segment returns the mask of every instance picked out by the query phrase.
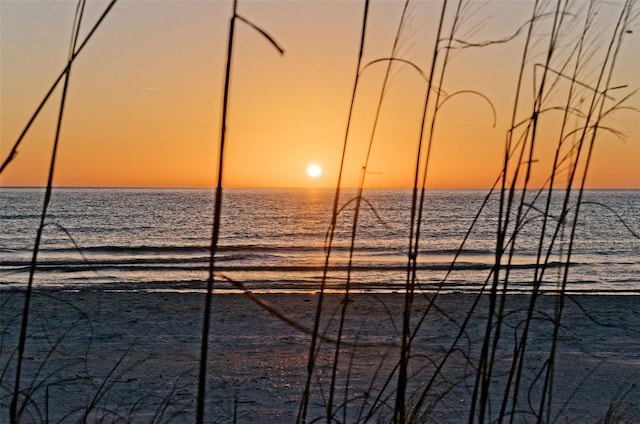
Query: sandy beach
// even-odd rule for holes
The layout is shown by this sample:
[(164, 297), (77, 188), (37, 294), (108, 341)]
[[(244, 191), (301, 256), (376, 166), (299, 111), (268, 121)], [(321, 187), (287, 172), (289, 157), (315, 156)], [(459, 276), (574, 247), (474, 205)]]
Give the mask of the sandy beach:
[[(35, 291), (21, 389), (29, 391), (30, 400), (24, 409), (24, 422), (75, 422), (89, 409), (89, 421), (162, 422), (193, 422), (194, 417), (204, 296), (200, 293), (98, 291)], [(305, 383), (310, 336), (266, 311), (246, 295), (227, 294), (214, 297), (208, 376), (207, 422), (294, 423)], [(559, 341), (550, 420), (554, 422), (589, 423), (603, 422), (608, 410), (623, 417), (640, 417), (640, 299), (635, 296), (581, 296), (567, 301)], [(403, 296), (399, 294), (358, 294), (350, 301), (336, 381), (335, 422), (373, 421), (387, 423), (394, 400), (395, 375), (384, 385), (398, 359)], [(467, 294), (440, 294), (413, 341), (409, 394), (419, 395), (459, 333), (458, 349), (447, 359), (427, 398), (427, 422), (463, 422), (467, 416), (475, 379), (475, 368), (485, 330), (487, 299), (484, 295), (463, 333), (459, 329), (476, 296)], [(540, 380), (536, 378), (548, 355), (552, 327), (546, 317), (553, 312), (555, 296), (543, 296), (536, 315), (539, 319), (530, 336), (515, 422), (530, 422), (539, 402)], [(14, 382), (15, 355), (23, 293), (3, 290), (1, 297), (0, 384), (1, 391), (0, 422), (8, 422), (10, 395)], [(341, 295), (328, 295), (325, 302), (322, 327), (325, 338), (318, 356), (309, 406), (309, 421), (325, 415), (337, 324)], [(507, 299), (508, 314), (497, 349), (495, 367), (491, 383), (491, 418), (497, 416), (513, 351), (514, 332), (520, 331), (529, 297), (514, 294)], [(312, 328), (318, 294), (271, 294), (258, 297), (303, 328)], [(414, 311), (414, 324), (422, 316), (430, 302), (419, 296)], [(369, 409), (379, 395), (381, 408)]]

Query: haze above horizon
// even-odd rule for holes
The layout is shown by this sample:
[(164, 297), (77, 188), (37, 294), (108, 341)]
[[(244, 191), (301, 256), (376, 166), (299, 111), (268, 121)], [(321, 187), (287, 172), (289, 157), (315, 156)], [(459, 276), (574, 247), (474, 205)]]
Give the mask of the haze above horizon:
[[(215, 187), (228, 28), (232, 12), (232, 1), (191, 1), (145, 2), (120, 0), (72, 65), (54, 181), (57, 187)], [(334, 187), (337, 181), (357, 63), (364, 1), (239, 1), (238, 14), (268, 32), (286, 51), (281, 57), (257, 31), (237, 20), (233, 54), (223, 186), (232, 188)], [(532, 14), (532, 1), (469, 2), (455, 36), (468, 44), (510, 39), (483, 47), (451, 49), (440, 91), (447, 94), (462, 93), (441, 99), (429, 153), (428, 188), (491, 188), (502, 170), (506, 137), (510, 128), (526, 31), (522, 29)], [(66, 64), (76, 2), (0, 1), (0, 158), (3, 162), (35, 109)], [(640, 188), (640, 97), (633, 92), (640, 87), (640, 40), (636, 7), (634, 20), (624, 36), (610, 86), (607, 108), (628, 97), (623, 107), (609, 113), (601, 123), (587, 179), (587, 188)], [(408, 63), (393, 64), (366, 170), (365, 186), (380, 188), (408, 188), (413, 184), (426, 88), (424, 78)], [(345, 155), (343, 186), (357, 187), (367, 154), (387, 64), (383, 61), (361, 69)], [(0, 177), (0, 186), (45, 186), (62, 90), (58, 87), (23, 141), (14, 159)], [(411, 62), (428, 75), (434, 55), (435, 33), (442, 4), (439, 0), (410, 2), (395, 56)], [(362, 64), (390, 57), (405, 1), (372, 1), (369, 12)], [(599, 16), (585, 48), (594, 58), (580, 70), (585, 87), (593, 86), (623, 2), (597, 2)], [(562, 113), (540, 113), (539, 141), (534, 152), (529, 187), (546, 186), (562, 124)], [(533, 93), (539, 86), (548, 40), (539, 34), (529, 54), (523, 86), (530, 97), (519, 102), (516, 123), (531, 115)], [(554, 71), (572, 67), (586, 1), (560, 34)], [(549, 110), (562, 104), (571, 84), (550, 72), (545, 104)], [(79, 35), (82, 41), (109, 2), (88, 1)], [(560, 167), (556, 184), (559, 188), (568, 178), (568, 171)], [(539, 20), (537, 31), (543, 35), (552, 18)], [(590, 89), (581, 87), (584, 103), (589, 101)], [(583, 117), (578, 112), (568, 120), (572, 125)], [(452, 26), (452, 16), (446, 15), (445, 28)], [(321, 172), (307, 172), (315, 164)]]

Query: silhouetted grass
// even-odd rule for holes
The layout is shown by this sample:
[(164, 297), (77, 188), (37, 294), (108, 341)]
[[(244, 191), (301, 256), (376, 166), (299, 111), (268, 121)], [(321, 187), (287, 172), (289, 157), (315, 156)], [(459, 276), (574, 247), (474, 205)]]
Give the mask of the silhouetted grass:
[(229, 94), (233, 54), (233, 47), (236, 18), (249, 25), (265, 38), (278, 50), (280, 54), (285, 54), (283, 50), (268, 33), (237, 13), (238, 0), (233, 0), (233, 6), (232, 15), (230, 20), (223, 92), (221, 125), (217, 169), (217, 180), (215, 194), (213, 219), (209, 261), (209, 276), (207, 280), (206, 297), (205, 301), (202, 336), (196, 419), (198, 423), (204, 422), (204, 408), (206, 392), (206, 380), (211, 312), (216, 269), (215, 262), (217, 252), (220, 229), (223, 188), (223, 177), (225, 146), (227, 131), (227, 117), (229, 105)]
[[(76, 51), (76, 46), (78, 39), (85, 4), (84, 0), (80, 0), (77, 7), (72, 30), (71, 40), (69, 53), (68, 64), (64, 74), (64, 83), (54, 139), (53, 150), (51, 157), (46, 189), (44, 197), (44, 202), (37, 231), (30, 268), (28, 284), (26, 289), (16, 363), (15, 380), (13, 395), (10, 408), (10, 419), (12, 423), (17, 423), (20, 419), (20, 415), (22, 411), (18, 412), (18, 406), (20, 394), (21, 372), (23, 363), (25, 346), (26, 342), (33, 282), (37, 264), (37, 260), (48, 207), (50, 202), (58, 147), (59, 143), (63, 116), (68, 89), (71, 71), (71, 67)], [(14, 155), (11, 152), (8, 161)]]
[[(314, 371), (317, 352), (317, 347), (327, 279), (335, 232), (339, 211), (339, 204), (345, 160), (353, 115), (365, 43), (369, 5), (369, 0), (365, 0), (363, 14), (359, 48), (357, 59), (356, 70), (351, 97), (341, 156), (332, 208), (331, 220), (325, 241), (326, 245), (323, 273), (316, 308), (307, 364), (307, 375), (297, 418), (298, 422), (306, 423), (311, 384)], [(337, 349), (334, 363), (337, 365)], [(335, 366), (332, 379), (335, 379)], [(327, 410), (330, 411), (330, 405)], [(332, 415), (328, 412), (328, 416)]]

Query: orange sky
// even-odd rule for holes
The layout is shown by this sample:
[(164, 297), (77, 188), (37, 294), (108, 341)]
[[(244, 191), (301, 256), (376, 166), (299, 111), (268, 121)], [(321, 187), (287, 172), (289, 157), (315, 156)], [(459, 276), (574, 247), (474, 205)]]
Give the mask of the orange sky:
[[(121, 0), (74, 64), (61, 135), (61, 142), (54, 181), (55, 186), (160, 186), (196, 187), (215, 186), (225, 52), (231, 1), (156, 1)], [(239, 13), (269, 31), (287, 51), (283, 58), (249, 26), (238, 22), (235, 42), (224, 178), (225, 187), (286, 187), (335, 186), (356, 64), (363, 3), (358, 1), (239, 1)], [(466, 89), (480, 91), (492, 100), (498, 116), (493, 129), (491, 111), (480, 97), (471, 95), (454, 97), (443, 107), (437, 123), (428, 179), (429, 187), (490, 187), (500, 170), (506, 132), (509, 127), (524, 36), (505, 44), (455, 52), (442, 88), (448, 93)], [(0, 156), (3, 161), (35, 108), (65, 64), (75, 2), (0, 1)], [(374, 187), (411, 187), (425, 83), (407, 66), (395, 68), (372, 151), (366, 185)], [(605, 122), (625, 134), (623, 141), (604, 131), (598, 139), (587, 185), (593, 188), (640, 188), (640, 120), (637, 112), (622, 109)], [(0, 178), (1, 186), (37, 186), (45, 184), (61, 90), (57, 91), (22, 143), (17, 156)], [(345, 185), (355, 186), (363, 163), (385, 67), (380, 64), (362, 73), (346, 158)], [(529, 17), (532, 2), (513, 0), (488, 3), (479, 9), (475, 3), (461, 29), (461, 35), (476, 41), (509, 36)], [(402, 56), (427, 70), (431, 60), (435, 24), (442, 3), (435, 1), (418, 1), (411, 9), (411, 19), (402, 39)], [(389, 55), (402, 8), (402, 1), (373, 1), (371, 7), (364, 62)], [(640, 32), (636, 26), (625, 38), (613, 84), (629, 86), (614, 93), (618, 100), (640, 86)], [(541, 123), (540, 144), (535, 153), (533, 185), (542, 185), (549, 173), (557, 116)], [(82, 38), (105, 7), (105, 1), (89, 1)], [(616, 5), (602, 4), (601, 40), (607, 40)], [(310, 163), (320, 164), (325, 172), (318, 179), (310, 179), (305, 172)], [(543, 61), (543, 39), (535, 46), (541, 52), (531, 60)], [(529, 76), (524, 93), (531, 95), (533, 83)], [(627, 105), (640, 109), (638, 94)], [(566, 92), (566, 83), (559, 82), (558, 94)], [(566, 33), (567, 46), (576, 36)]]

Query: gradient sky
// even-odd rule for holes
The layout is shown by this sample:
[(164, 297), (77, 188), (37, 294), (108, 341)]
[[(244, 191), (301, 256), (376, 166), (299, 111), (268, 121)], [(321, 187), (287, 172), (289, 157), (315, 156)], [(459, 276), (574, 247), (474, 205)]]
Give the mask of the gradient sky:
[[(163, 1), (121, 0), (73, 65), (54, 182), (56, 186), (214, 187), (215, 182), (225, 56), (231, 1)], [(238, 13), (268, 31), (286, 49), (281, 57), (261, 36), (239, 21), (235, 42), (224, 178), (225, 187), (330, 187), (336, 183), (357, 59), (363, 2), (355, 1), (240, 1)], [(524, 35), (509, 43), (454, 52), (442, 89), (450, 93), (464, 89), (480, 91), (494, 103), (498, 119), (494, 128), (491, 110), (479, 96), (468, 95), (453, 97), (438, 117), (427, 185), (439, 188), (482, 188), (491, 186), (501, 167), (505, 136), (510, 123)], [(0, 1), (0, 153), (3, 160), (47, 90), (65, 65), (76, 1)], [(394, 71), (372, 150), (367, 187), (411, 187), (425, 84), (412, 68), (397, 66)], [(640, 117), (637, 111), (620, 110), (605, 122), (625, 134), (624, 140), (602, 131), (596, 146), (587, 186), (594, 188), (640, 188)], [(2, 186), (39, 186), (45, 184), (60, 99), (59, 88), (25, 138), (17, 156), (0, 178)], [(362, 75), (346, 157), (345, 185), (355, 186), (365, 157), (385, 65), (373, 66)], [(474, 41), (503, 38), (514, 33), (530, 16), (533, 1), (474, 2), (460, 34)], [(402, 56), (426, 70), (430, 66), (440, 1), (419, 1), (410, 9), (410, 20), (402, 38)], [(402, 9), (403, 1), (374, 1), (371, 5), (364, 62), (389, 56)], [(622, 47), (613, 85), (629, 85), (614, 94), (618, 100), (640, 86), (640, 31), (636, 20)], [(593, 49), (605, 46), (621, 2), (602, 2), (598, 31), (602, 45), (593, 42)], [(552, 143), (538, 147), (532, 185), (542, 185), (548, 175)], [(103, 1), (89, 1), (81, 35), (82, 39), (107, 4)], [(305, 172), (310, 163), (318, 163), (325, 171), (318, 179), (310, 179)], [(544, 61), (542, 37), (534, 46), (541, 51), (529, 64)], [(634, 95), (626, 105), (640, 109), (640, 95)], [(533, 80), (525, 81), (526, 93), (533, 92)], [(566, 33), (566, 45), (575, 40), (575, 34)], [(554, 141), (552, 130), (539, 136)], [(552, 117), (545, 128), (554, 128)], [(593, 69), (585, 78), (594, 78)]]

